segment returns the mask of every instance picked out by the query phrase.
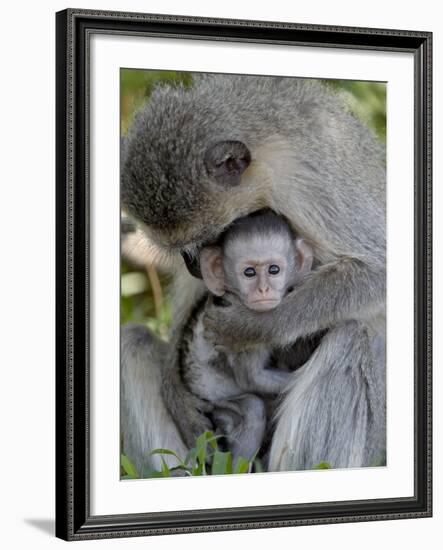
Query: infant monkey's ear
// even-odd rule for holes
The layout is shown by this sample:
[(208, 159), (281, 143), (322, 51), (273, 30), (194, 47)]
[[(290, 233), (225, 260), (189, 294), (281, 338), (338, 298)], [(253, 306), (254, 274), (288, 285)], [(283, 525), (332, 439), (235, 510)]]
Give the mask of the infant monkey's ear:
[(296, 237), (295, 242), (297, 265), (299, 271), (299, 275), (303, 276), (310, 272), (312, 265), (314, 257), (312, 248), (305, 241), (302, 237)]
[(208, 247), (204, 247), (200, 253), (200, 267), (203, 280), (210, 292), (217, 296), (223, 296), (225, 293), (225, 279), (222, 261), (222, 252), (220, 247), (216, 246), (212, 246)]

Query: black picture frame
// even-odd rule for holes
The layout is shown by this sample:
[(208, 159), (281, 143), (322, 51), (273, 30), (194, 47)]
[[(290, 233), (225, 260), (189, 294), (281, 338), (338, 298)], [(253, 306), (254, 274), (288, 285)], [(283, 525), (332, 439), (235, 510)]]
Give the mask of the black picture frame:
[[(258, 528), (427, 517), (432, 516), (431, 409), (431, 291), (431, 222), (431, 153), (432, 33), (410, 31), (250, 21), (69, 9), (56, 13), (56, 232), (56, 410), (56, 536), (67, 540)], [(180, 37), (180, 38), (298, 45), (319, 47), (363, 49), (413, 53), (415, 69), (415, 395), (415, 493), (413, 497), (341, 502), (269, 506), (265, 504), (256, 507), (98, 516), (91, 516), (89, 502), (89, 246), (89, 58), (89, 39), (93, 33)]]

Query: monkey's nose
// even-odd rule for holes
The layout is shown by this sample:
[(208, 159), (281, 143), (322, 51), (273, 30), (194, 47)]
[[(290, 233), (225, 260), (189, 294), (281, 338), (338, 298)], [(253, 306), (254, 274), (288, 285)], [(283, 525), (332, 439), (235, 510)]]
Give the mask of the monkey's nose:
[(258, 289), (261, 295), (262, 294), (267, 294), (269, 290), (269, 287), (267, 286), (263, 287), (259, 287)]

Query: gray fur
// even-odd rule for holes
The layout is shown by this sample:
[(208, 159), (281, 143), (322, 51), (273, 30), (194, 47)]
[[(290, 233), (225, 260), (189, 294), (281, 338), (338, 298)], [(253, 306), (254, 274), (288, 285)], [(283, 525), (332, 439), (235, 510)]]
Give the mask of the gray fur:
[(243, 457), (249, 460), (254, 457), (264, 438), (266, 431), (267, 420), (265, 403), (263, 399), (253, 394), (247, 393), (232, 399), (218, 402), (217, 406), (212, 415), (215, 423), (218, 428), (216, 433), (221, 434), (229, 434), (228, 443), (228, 447), (233, 456), (234, 466), (239, 457)]
[[(265, 206), (284, 216), (314, 250), (315, 268), (274, 311), (256, 313), (234, 300), (230, 308), (219, 308), (207, 316), (207, 329), (216, 331), (223, 344), (243, 349), (264, 341), (276, 346), (291, 346), (299, 338), (329, 330), (306, 365), (297, 373), (297, 382), (288, 390), (279, 413), (271, 451), (271, 469), (310, 468), (316, 460), (328, 461), (334, 466), (368, 466), (385, 447), (385, 411), (384, 407), (385, 361), (385, 181), (384, 152), (370, 130), (349, 114), (339, 99), (329, 89), (312, 81), (286, 78), (210, 75), (197, 78), (192, 89), (162, 87), (155, 91), (146, 107), (139, 113), (128, 136), (122, 166), (122, 200), (129, 213), (137, 219), (153, 242), (168, 252), (195, 252), (201, 244), (213, 241), (236, 219)], [(252, 157), (237, 186), (225, 185), (211, 178), (203, 162), (207, 149), (224, 140), (244, 143)], [(163, 393), (172, 418), (194, 425), (199, 413), (187, 407), (191, 400), (179, 385), (167, 383)], [(177, 328), (184, 323), (202, 286), (181, 274), (181, 287), (192, 287), (188, 304), (181, 293), (181, 315), (174, 316)], [(167, 380), (175, 379), (178, 361), (173, 357), (164, 366)], [(128, 407), (144, 407), (139, 394), (128, 395)], [(157, 430), (157, 435), (173, 431), (168, 419)], [(134, 452), (149, 444), (150, 435), (145, 433)], [(147, 400), (157, 388), (146, 384), (143, 394)], [(140, 353), (151, 360), (147, 346)], [(125, 368), (123, 376), (131, 376), (132, 369)]]
[[(163, 402), (161, 390), (162, 382), (162, 374), (159, 366), (169, 352), (167, 345), (150, 333), (148, 329), (138, 325), (126, 325), (122, 330), (121, 362), (122, 366), (121, 381), (121, 420), (123, 452), (131, 458), (141, 475), (151, 469), (161, 469), (161, 461), (158, 455), (149, 456), (149, 452), (157, 448), (167, 448), (176, 452), (179, 456), (185, 457), (187, 450), (173, 421)], [(164, 456), (169, 466), (176, 466), (177, 462), (174, 457)]]
[(371, 348), (372, 331), (360, 323), (350, 322), (332, 330), (323, 338), (323, 342), (307, 363), (295, 372), (277, 416), (278, 420), (270, 453), (269, 471), (312, 468), (317, 464), (326, 460), (335, 468), (355, 467), (375, 465), (380, 458), (385, 439), (385, 401), (384, 362), (374, 361)]
[[(180, 346), (180, 363), (179, 368), (184, 385), (195, 395), (213, 405), (212, 417), (216, 422), (218, 432), (229, 437), (229, 446), (235, 460), (240, 456), (249, 459), (259, 450), (265, 431), (266, 423), (265, 406), (256, 402), (261, 398), (250, 394), (255, 393), (262, 395), (277, 394), (287, 386), (291, 378), (291, 373), (266, 368), (270, 360), (270, 349), (261, 343), (245, 352), (233, 352), (217, 345), (217, 335), (204, 330), (204, 317), (209, 309), (216, 307), (209, 297), (192, 316), (185, 328)], [(186, 432), (186, 426), (179, 422), (187, 437), (200, 435)], [(231, 411), (238, 411), (234, 416)]]
[(296, 235), (287, 222), (280, 216), (275, 215), (271, 210), (264, 209), (238, 219), (234, 223), (230, 225), (228, 229), (222, 236), (219, 242), (225, 249), (230, 243), (234, 243), (239, 240), (243, 241), (248, 240), (252, 237), (259, 235), (265, 240), (271, 240), (275, 235), (280, 235), (286, 238), (290, 241), (295, 241)]

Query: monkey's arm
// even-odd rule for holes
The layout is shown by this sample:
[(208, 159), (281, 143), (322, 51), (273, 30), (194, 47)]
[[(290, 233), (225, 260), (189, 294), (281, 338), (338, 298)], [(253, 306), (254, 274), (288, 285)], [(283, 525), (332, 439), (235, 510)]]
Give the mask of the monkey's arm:
[(264, 369), (269, 359), (269, 353), (252, 351), (243, 353), (236, 354), (232, 368), (236, 383), (244, 390), (250, 392), (257, 392), (263, 394), (276, 394), (286, 388), (292, 377), (292, 373), (273, 369)]
[(275, 394), (280, 392), (286, 388), (292, 377), (292, 373), (273, 369), (265, 369), (255, 369), (254, 374), (255, 377), (251, 386), (251, 390), (265, 394)]
[(264, 342), (273, 345), (286, 345), (294, 342), (297, 338), (309, 335), (344, 321), (361, 318), (364, 311), (369, 316), (377, 312), (385, 301), (386, 275), (384, 269), (374, 270), (358, 259), (346, 257), (333, 263), (321, 266), (304, 279), (282, 302), (276, 309), (266, 312), (255, 312), (243, 306), (237, 298), (229, 295), (230, 306), (223, 308), (211, 307), (207, 312), (204, 323), (208, 329), (217, 332), (217, 338), (234, 349), (244, 348), (249, 344)]

